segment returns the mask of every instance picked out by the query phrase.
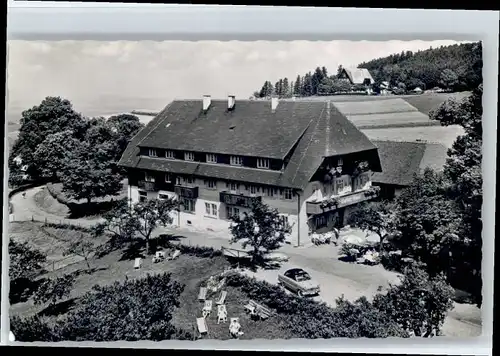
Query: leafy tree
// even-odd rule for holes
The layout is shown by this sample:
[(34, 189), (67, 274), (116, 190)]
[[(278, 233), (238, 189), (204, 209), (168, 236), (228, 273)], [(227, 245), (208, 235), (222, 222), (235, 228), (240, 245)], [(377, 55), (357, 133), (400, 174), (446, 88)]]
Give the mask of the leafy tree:
[(94, 225), (93, 232), (95, 236), (99, 236), (105, 233), (109, 233), (122, 242), (130, 242), (135, 235), (136, 229), (135, 219), (131, 218), (133, 217), (131, 208), (127, 199), (122, 200), (117, 202), (114, 207), (103, 215), (104, 221)]
[[(79, 139), (83, 138), (87, 125), (86, 120), (78, 113), (73, 108), (69, 100), (58, 97), (47, 97), (37, 106), (23, 112), (21, 119), (21, 126), (18, 138), (13, 147), (11, 153), (12, 157), (20, 157), (23, 165), (27, 165), (27, 174), (33, 179), (38, 179), (42, 174), (41, 169), (44, 163), (39, 163), (34, 156), (35, 152), (40, 144), (50, 135), (67, 130), (73, 131), (75, 138)], [(13, 172), (16, 167), (9, 167)]]
[(173, 198), (167, 199), (151, 199), (144, 202), (139, 202), (133, 205), (131, 211), (131, 221), (129, 222), (130, 226), (134, 226), (137, 233), (145, 239), (146, 243), (146, 252), (149, 253), (149, 243), (152, 233), (157, 227), (171, 224), (173, 220), (171, 216), (171, 212), (178, 208), (179, 203)]
[(82, 233), (80, 237), (77, 241), (72, 241), (67, 249), (63, 252), (63, 256), (68, 256), (75, 255), (83, 258), (87, 266), (87, 271), (90, 272), (91, 268), (89, 262), (89, 258), (94, 254), (96, 250), (96, 246), (95, 242), (85, 239), (85, 237)]
[(440, 84), (441, 84), (443, 88), (451, 90), (458, 84), (459, 80), (458, 76), (457, 75), (453, 70), (449, 69), (444, 69), (441, 74), (440, 80)]
[(72, 274), (68, 274), (61, 277), (58, 277), (54, 279), (48, 279), (42, 282), (38, 289), (35, 293), (34, 297), (34, 301), (36, 305), (44, 304), (49, 302), (50, 307), (54, 305), (60, 300), (64, 298), (69, 296), (75, 281), (75, 276)]
[(447, 283), (444, 275), (438, 275), (434, 277), (430, 277), (427, 273), (420, 269), (415, 267), (410, 267), (405, 272), (399, 285), (391, 285), (386, 294), (377, 294), (374, 298), (373, 305), (398, 324), (405, 330), (417, 336), (424, 337), (428, 337), (440, 335), (441, 328), (448, 312), (453, 308), (452, 298), (454, 291)]
[(10, 259), (9, 266), (9, 275), (11, 283), (19, 279), (32, 279), (34, 275), (42, 269), (47, 260), (47, 256), (37, 249), (33, 248), (26, 242), (17, 242), (11, 239), (10, 238), (8, 250)]
[(118, 146), (117, 159), (118, 161), (121, 157), (131, 139), (145, 126), (142, 124), (137, 116), (129, 114), (120, 114), (115, 116), (110, 117), (107, 121), (111, 124), (113, 130), (117, 135), (117, 144)]
[(455, 246), (453, 253), (455, 262), (454, 266), (462, 280), (469, 281), (469, 291), (473, 293), (478, 303), (481, 304), (482, 292), (481, 266), (482, 262), (482, 222), (481, 215), (483, 198), (482, 187), (483, 182), (481, 170), (482, 156), (482, 84), (470, 94), (472, 95), (459, 102), (451, 98), (429, 114), (432, 119), (440, 121), (443, 126), (454, 125), (459, 125), (464, 128), (465, 134), (458, 137), (448, 152), (448, 158), (444, 168), (444, 174), (450, 184), (448, 192), (449, 197), (457, 202), (461, 215), (461, 224), (459, 233), (462, 239), (459, 245)]
[(343, 337), (364, 337), (373, 338), (402, 337), (408, 337), (408, 333), (394, 320), (388, 317), (386, 313), (381, 311), (366, 299), (366, 297), (362, 297), (353, 302), (351, 302), (341, 297), (336, 300), (336, 306), (334, 309), (335, 315), (341, 320), (344, 327), (342, 331)]
[(259, 263), (263, 261), (263, 257), (266, 252), (277, 249), (284, 242), (288, 227), (284, 225), (276, 209), (271, 209), (266, 205), (261, 202), (253, 202), (250, 213), (244, 213), (244, 217), (234, 216), (231, 219), (230, 231), (232, 235), (231, 243), (241, 241), (244, 249), (249, 245), (253, 249), (248, 253), (251, 255), (253, 263)]
[(107, 142), (99, 145), (93, 145), (88, 142), (80, 142), (65, 160), (61, 170), (59, 178), (63, 187), (63, 191), (76, 200), (86, 199), (89, 205), (93, 199), (99, 197), (112, 196), (118, 194), (122, 188), (122, 176), (116, 172), (116, 163), (113, 159), (115, 155), (115, 145), (111, 142)]
[(171, 339), (192, 339), (192, 335), (187, 332), (178, 329), (171, 324), (172, 314), (175, 308), (179, 306), (179, 298), (185, 286), (172, 279), (170, 274), (165, 273), (135, 280), (129, 280), (122, 283), (116, 282), (112, 285), (106, 286), (95, 286), (92, 291), (81, 297), (77, 308), (69, 312), (66, 318), (58, 321), (56, 326), (62, 340), (81, 341), (122, 341), (153, 340), (157, 341)]
[(63, 168), (64, 163), (72, 151), (77, 148), (79, 141), (74, 136), (73, 131), (69, 130), (64, 131), (48, 135), (44, 141), (38, 146), (34, 153), (33, 158), (36, 160), (40, 167), (40, 175), (52, 181), (58, 181), (58, 174)]
[(449, 268), (450, 248), (458, 239), (457, 223), (459, 216), (456, 211), (456, 204), (445, 196), (442, 175), (427, 168), (422, 176), (416, 176), (410, 186), (402, 191), (401, 195), (397, 198), (394, 224), (399, 233), (398, 238), (393, 241), (396, 245), (405, 255), (410, 256), (423, 263), (428, 273), (433, 275)]
[(350, 214), (347, 223), (348, 225), (359, 228), (363, 230), (368, 230), (377, 234), (380, 239), (380, 247), (382, 251), (385, 240), (394, 229), (393, 222), (394, 217), (392, 211), (393, 205), (389, 202), (365, 202), (367, 203), (360, 204), (357, 209)]

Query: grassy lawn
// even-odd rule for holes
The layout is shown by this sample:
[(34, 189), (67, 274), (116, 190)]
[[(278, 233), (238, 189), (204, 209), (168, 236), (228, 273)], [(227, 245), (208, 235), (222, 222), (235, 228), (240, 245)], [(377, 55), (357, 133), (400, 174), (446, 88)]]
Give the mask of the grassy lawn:
[(430, 111), (437, 108), (440, 104), (444, 102), (448, 99), (454, 97), (458, 100), (460, 100), (470, 94), (470, 92), (459, 92), (455, 93), (433, 93), (410, 96), (404, 97), (404, 100), (416, 108), (421, 112), (428, 115)]
[(47, 213), (63, 217), (67, 217), (70, 213), (70, 209), (65, 205), (59, 202), (51, 195), (46, 187), (45, 187), (34, 195), (34, 200), (37, 207), (41, 210)]
[(20, 242), (27, 242), (32, 246), (47, 255), (48, 264), (47, 268), (51, 269), (54, 267), (58, 269), (81, 260), (79, 256), (71, 256), (67, 257), (63, 256), (63, 251), (68, 248), (73, 241), (81, 239), (92, 239), (98, 245), (105, 242), (104, 238), (97, 239), (90, 237), (88, 233), (80, 231), (61, 228), (43, 226), (44, 224), (40, 222), (33, 222), (28, 221), (24, 222), (11, 222), (9, 225), (9, 237), (14, 240)]
[[(93, 272), (89, 274), (84, 272), (87, 266), (84, 261), (69, 264), (56, 271), (50, 271), (40, 277), (51, 278), (71, 273), (76, 273), (76, 280), (67, 302), (59, 303), (57, 314), (61, 315), (67, 312), (72, 305), (78, 304), (78, 298), (91, 290), (94, 285), (108, 285), (117, 281), (121, 282), (144, 277), (148, 274), (154, 274), (168, 272), (172, 274), (172, 278), (186, 285), (180, 297), (180, 307), (176, 309), (172, 322), (175, 326), (193, 332), (196, 327), (196, 318), (201, 316), (203, 304), (198, 299), (199, 288), (209, 277), (220, 273), (229, 265), (224, 257), (201, 258), (193, 255), (183, 254), (176, 260), (153, 264), (150, 256), (143, 259), (142, 269), (134, 270), (133, 256), (128, 256), (125, 250), (116, 250), (100, 258), (93, 258), (90, 262)], [(213, 312), (207, 319), (209, 334), (203, 338), (229, 339), (229, 317), (239, 317), (244, 334), (240, 339), (271, 338), (288, 338), (293, 337), (287, 331), (285, 319), (278, 315), (272, 317), (266, 321), (253, 321), (245, 313), (243, 307), (248, 301), (246, 295), (237, 288), (227, 287), (226, 305), (228, 313), (228, 323), (217, 324), (217, 308), (215, 303), (220, 291), (207, 295), (207, 298), (214, 300)], [(38, 248), (49, 254), (53, 260), (61, 255), (60, 251), (64, 248), (64, 243), (50, 238), (40, 228), (39, 224), (33, 223), (13, 224), (12, 237), (28, 241)], [(47, 315), (46, 306), (36, 306), (31, 299), (26, 302), (11, 305), (11, 315), (16, 315), (24, 317), (39, 314), (46, 315), (51, 321), (55, 321), (57, 317), (56, 313)], [(75, 232), (65, 229), (64, 236), (68, 238)], [(49, 228), (52, 233), (59, 233), (59, 229)]]

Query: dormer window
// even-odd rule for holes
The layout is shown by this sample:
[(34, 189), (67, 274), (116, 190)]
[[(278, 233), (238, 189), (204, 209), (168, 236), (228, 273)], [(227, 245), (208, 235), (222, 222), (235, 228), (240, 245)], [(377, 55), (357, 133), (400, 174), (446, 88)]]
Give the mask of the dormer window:
[(170, 159), (174, 159), (175, 157), (175, 152), (170, 150), (167, 150), (165, 153), (165, 157)]
[(149, 151), (149, 156), (152, 157), (157, 157), (157, 153), (156, 149), (152, 148), (150, 148)]
[(240, 156), (231, 156), (230, 159), (230, 164), (232, 165), (239, 166), (243, 165), (243, 158)]
[(194, 153), (192, 152), (185, 152), (184, 155), (184, 159), (187, 161), (194, 161)]
[(214, 154), (206, 154), (206, 162), (209, 163), (217, 163), (217, 156)]
[(257, 159), (257, 168), (265, 169), (269, 169), (270, 165), (269, 159), (266, 159), (261, 158)]

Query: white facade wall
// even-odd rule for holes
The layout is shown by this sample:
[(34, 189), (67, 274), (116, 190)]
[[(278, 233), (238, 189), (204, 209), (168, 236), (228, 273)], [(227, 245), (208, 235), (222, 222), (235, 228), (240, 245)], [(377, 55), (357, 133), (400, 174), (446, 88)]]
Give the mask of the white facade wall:
[[(203, 232), (214, 232), (223, 237), (230, 237), (229, 229), (230, 223), (226, 211), (226, 204), (219, 202), (219, 192), (228, 191), (225, 181), (216, 181), (216, 186), (213, 190), (205, 187), (205, 179), (196, 179), (190, 185), (199, 187), (199, 195), (195, 202), (195, 212), (172, 212), (173, 226), (177, 226)], [(309, 217), (306, 212), (306, 202), (313, 200), (320, 200), (334, 194), (335, 190), (334, 184), (325, 184), (319, 181), (309, 183), (305, 189), (298, 196), (294, 195), (292, 200), (286, 200), (280, 196), (266, 197), (261, 189), (256, 195), (260, 195), (264, 204), (277, 209), (281, 216), (286, 216), (291, 227), (291, 232), (287, 239), (292, 245), (302, 245), (309, 242), (309, 235), (314, 217)], [(157, 192), (147, 192), (147, 199), (159, 198), (163, 194), (172, 197), (179, 198), (175, 193), (167, 191), (159, 191)], [(129, 197), (132, 203), (138, 202), (140, 189), (136, 186), (129, 186)], [(345, 183), (340, 195), (352, 192), (350, 176), (341, 176)], [(206, 213), (206, 203), (216, 206), (216, 216)], [(245, 183), (239, 183), (239, 190), (232, 193), (243, 193), (248, 196), (250, 192), (245, 190)], [(368, 181), (362, 187), (358, 186), (357, 189), (368, 189), (371, 185), (371, 173), (367, 172)], [(355, 205), (344, 208), (344, 222), (355, 207)], [(334, 226), (332, 221), (322, 230), (330, 230)], [(237, 207), (241, 215), (249, 209)]]
[[(219, 192), (228, 191), (225, 181), (216, 181), (216, 186), (213, 190), (205, 187), (205, 179), (196, 179), (189, 185), (198, 186), (199, 192), (198, 199), (195, 200), (195, 212), (180, 211), (180, 214), (172, 211), (173, 225), (198, 231), (215, 232), (220, 235), (229, 238), (230, 236), (229, 230), (230, 222), (227, 215), (226, 204), (220, 202)], [(297, 211), (297, 196), (290, 200), (286, 200), (279, 197), (269, 197), (263, 196), (263, 202), (272, 208), (276, 208), (282, 216), (286, 216), (292, 229), (291, 235), (286, 238), (290, 241), (297, 241), (294, 237), (298, 232)], [(179, 198), (174, 192), (160, 190), (157, 192), (147, 192), (147, 199), (157, 199), (164, 194), (170, 197)], [(141, 189), (136, 186), (129, 186), (129, 198), (132, 204), (139, 201)], [(207, 214), (206, 207), (206, 203), (210, 204), (210, 210), (212, 210), (212, 204), (216, 206), (217, 215)], [(246, 195), (250, 195), (249, 191), (245, 191), (245, 183), (239, 183), (240, 192)], [(242, 215), (250, 210), (242, 207), (236, 207)], [(263, 195), (262, 189), (256, 195)]]

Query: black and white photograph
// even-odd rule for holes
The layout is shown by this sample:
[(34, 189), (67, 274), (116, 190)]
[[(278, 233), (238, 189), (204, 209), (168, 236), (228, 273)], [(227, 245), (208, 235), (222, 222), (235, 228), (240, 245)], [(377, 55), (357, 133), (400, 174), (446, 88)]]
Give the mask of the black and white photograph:
[(11, 342), (183, 340), (202, 343), (208, 340), (479, 337), (482, 333), (483, 273), (482, 269), (483, 139), (483, 45), (482, 41), (437, 40), (333, 41), (163, 41), (29, 40), (9, 39), (7, 46), (8, 194), (9, 313)]

